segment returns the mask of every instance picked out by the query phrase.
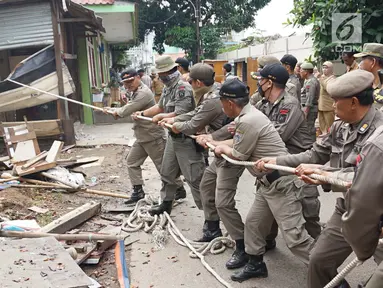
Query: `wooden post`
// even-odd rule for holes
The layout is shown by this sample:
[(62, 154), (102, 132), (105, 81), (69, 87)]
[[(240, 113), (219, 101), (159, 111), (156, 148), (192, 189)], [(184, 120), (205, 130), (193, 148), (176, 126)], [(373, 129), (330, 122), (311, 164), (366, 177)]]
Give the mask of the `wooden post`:
[[(58, 87), (59, 95), (64, 96), (64, 86), (62, 66), (61, 59), (61, 45), (59, 29), (58, 23), (59, 13), (59, 8), (56, 1), (52, 0), (51, 2), (52, 28), (53, 28), (54, 40), (55, 56), (56, 68), (58, 79)], [(66, 101), (62, 100), (57, 100), (57, 113), (59, 119), (69, 119), (69, 115), (68, 108)]]

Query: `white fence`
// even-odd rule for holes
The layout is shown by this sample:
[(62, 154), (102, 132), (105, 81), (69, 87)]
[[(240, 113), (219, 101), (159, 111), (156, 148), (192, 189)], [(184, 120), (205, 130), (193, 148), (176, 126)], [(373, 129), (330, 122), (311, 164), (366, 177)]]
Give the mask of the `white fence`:
[[(280, 59), (286, 54), (292, 54), (297, 58), (299, 62), (303, 62), (307, 58), (314, 53), (312, 40), (303, 36), (293, 36), (291, 37), (282, 38), (262, 44), (251, 46), (233, 51), (220, 54), (217, 57), (218, 60), (226, 60), (229, 62), (233, 62), (237, 59), (251, 57), (255, 58), (264, 55), (271, 55), (276, 57)], [(342, 75), (346, 70), (346, 66), (339, 61), (340, 60), (331, 61), (334, 63), (334, 73), (337, 75)]]
[(295, 56), (299, 60), (297, 61), (302, 61), (306, 58), (313, 54), (312, 44), (312, 40), (309, 38), (306, 39), (305, 36), (291, 36), (293, 37), (282, 38), (262, 44), (251, 46), (233, 51), (225, 53), (219, 54), (216, 59), (222, 60), (233, 61), (236, 59), (251, 57), (258, 57), (262, 55), (271, 55), (276, 57), (279, 59), (286, 54), (291, 54)]

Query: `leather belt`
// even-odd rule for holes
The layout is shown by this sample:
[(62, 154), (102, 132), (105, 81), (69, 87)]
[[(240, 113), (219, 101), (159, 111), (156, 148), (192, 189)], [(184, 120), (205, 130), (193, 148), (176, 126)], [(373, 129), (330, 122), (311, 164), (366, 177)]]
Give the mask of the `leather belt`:
[(259, 182), (263, 185), (267, 187), (269, 186), (275, 181), (281, 177), (280, 172), (276, 170), (266, 175), (261, 179), (258, 179)]
[(169, 132), (169, 135), (173, 138), (177, 139), (178, 137), (178, 139), (181, 138), (186, 138), (186, 135), (182, 133), (177, 134), (172, 132)]

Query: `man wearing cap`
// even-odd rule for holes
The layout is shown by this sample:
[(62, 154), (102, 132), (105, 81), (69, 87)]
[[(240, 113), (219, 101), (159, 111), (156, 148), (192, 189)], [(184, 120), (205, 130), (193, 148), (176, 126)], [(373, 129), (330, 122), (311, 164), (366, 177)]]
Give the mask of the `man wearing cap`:
[(383, 80), (383, 71), (381, 71), (383, 68), (383, 44), (375, 43), (365, 43), (363, 49), (363, 51), (354, 55), (355, 58), (361, 58), (362, 60), (360, 64), (360, 69), (368, 71), (374, 74), (374, 81), (373, 85), (374, 91), (374, 106), (378, 109), (382, 109), (383, 105), (383, 86), (382, 88)]
[[(177, 180), (181, 173), (190, 187), (192, 194), (197, 206), (201, 208), (199, 189), (199, 169), (204, 169), (203, 155), (196, 151), (196, 147), (192, 140), (183, 134), (177, 134), (171, 131), (168, 136), (161, 168), (161, 179), (164, 184), (161, 190), (162, 203), (152, 208), (151, 213), (156, 214), (160, 214), (166, 211), (170, 213), (177, 188)], [(156, 61), (156, 71), (165, 86), (161, 97), (157, 105), (143, 111), (136, 112), (134, 118), (141, 122), (137, 117), (139, 115), (146, 117), (153, 117), (153, 122), (157, 123), (163, 119), (173, 117), (190, 112), (195, 108), (195, 103), (191, 85), (181, 79), (181, 75), (177, 69), (178, 64), (175, 63), (170, 56), (160, 56)]]
[[(314, 241), (308, 234), (304, 227), (305, 221), (303, 217), (301, 204), (294, 184), (295, 176), (282, 176), (277, 172), (266, 175), (253, 167), (248, 167), (249, 172), (259, 180), (254, 203), (247, 216), (244, 232), (244, 241), (236, 241), (236, 250), (226, 266), (230, 269), (238, 268), (244, 266), (243, 270), (232, 275), (231, 280), (241, 282), (251, 278), (259, 278), (268, 276), (266, 265), (263, 261), (263, 256), (266, 244), (265, 239), (269, 232), (275, 217), (280, 227), (284, 227), (282, 234), (288, 246), (303, 262), (308, 263), (310, 249)], [(212, 142), (216, 147), (214, 151), (217, 156), (224, 154), (234, 159), (242, 161), (255, 161), (267, 155), (272, 157), (285, 155), (288, 153), (286, 147), (274, 126), (265, 115), (248, 103), (248, 87), (238, 80), (234, 80), (224, 84), (220, 91), (221, 100), (225, 112), (228, 116), (236, 119), (236, 131), (233, 139), (222, 142)], [(243, 229), (242, 221), (237, 211), (233, 210), (230, 221), (237, 219), (235, 223)], [(286, 74), (285, 84), (288, 78), (287, 71), (283, 69)], [(279, 190), (283, 187), (283, 193)]]
[(152, 68), (151, 75), (152, 82), (152, 86), (151, 88), (155, 98), (156, 103), (158, 103), (162, 93), (164, 85), (160, 79), (155, 71), (155, 68)]
[(190, 64), (188, 60), (185, 58), (180, 57), (176, 59), (175, 64), (176, 62), (179, 66), (178, 65), (178, 70), (181, 74), (182, 75), (181, 78), (183, 81), (188, 82), (190, 81), (189, 74), (189, 68)]
[[(259, 90), (265, 99), (258, 108), (262, 112), (266, 115), (275, 126), (286, 146), (290, 154), (297, 154), (309, 150), (312, 146), (313, 142), (308, 130), (306, 121), (300, 105), (297, 99), (289, 94), (285, 90), (285, 85), (290, 77), (286, 69), (279, 64), (272, 64), (267, 66), (258, 73), (259, 80), (258, 83)], [(302, 183), (298, 186), (303, 196), (302, 202), (303, 212), (306, 222), (305, 227), (309, 234), (315, 239), (319, 236), (321, 229), (319, 222), (320, 203), (318, 199), (319, 195), (317, 187), (313, 185), (305, 185)], [(274, 248), (276, 244), (275, 239), (278, 233), (278, 227), (275, 221), (272, 229), (266, 240), (268, 249)]]
[[(367, 140), (383, 123), (383, 114), (372, 107), (373, 101), (373, 92), (372, 87), (374, 76), (369, 72), (361, 70), (356, 70), (345, 74), (327, 84), (327, 90), (335, 102), (335, 113), (341, 119), (333, 124), (328, 135), (321, 141), (316, 142), (311, 150), (299, 154), (275, 158), (263, 159), (255, 166), (259, 169), (264, 169), (263, 163), (275, 163), (283, 166), (298, 167), (297, 171), (304, 175), (305, 167), (304, 163), (325, 165), (329, 161), (331, 168), (343, 169), (356, 166), (358, 162), (358, 157)], [(335, 210), (326, 227), (318, 238), (315, 246), (310, 255), (308, 282), (308, 288), (322, 288), (337, 275), (337, 269), (352, 252), (350, 245), (345, 241), (341, 229), (341, 218), (347, 207), (343, 198), (338, 198)], [(324, 186), (325, 191), (346, 192), (346, 188), (335, 186), (330, 187)], [(349, 287), (346, 281), (336, 287)]]
[(296, 65), (294, 72), (298, 79), (299, 79), (300, 85), (303, 89), (304, 85), (304, 80), (301, 76), (300, 74), (302, 62), (298, 62)]
[(342, 60), (343, 62), (346, 66), (346, 71), (347, 73), (358, 69), (358, 64), (355, 60), (355, 52), (350, 51), (348, 52), (343, 52), (342, 55)]
[(302, 91), (301, 97), (302, 105), (304, 108), (304, 112), (306, 116), (307, 123), (310, 134), (315, 142), (316, 138), (315, 122), (317, 118), (318, 112), (318, 102), (320, 91), (320, 84), (317, 78), (313, 75), (314, 67), (312, 63), (306, 62), (301, 65), (301, 69), (300, 73), (302, 78), (306, 80)]
[(151, 78), (147, 75), (146, 74), (144, 69), (141, 69), (137, 70), (137, 72), (139, 76), (140, 77), (142, 82), (149, 88), (153, 87), (152, 86), (152, 82)]
[[(155, 165), (156, 169), (160, 172), (166, 142), (165, 131), (156, 124), (145, 121), (135, 121), (133, 125), (134, 133), (136, 140), (130, 150), (127, 158), (128, 174), (133, 187), (133, 192), (130, 199), (125, 202), (127, 204), (133, 204), (144, 197), (142, 170), (141, 167), (149, 155)], [(131, 99), (128, 104), (120, 108), (114, 109), (106, 109), (105, 113), (112, 114), (115, 118), (120, 117), (127, 117), (138, 111), (151, 108), (155, 105), (153, 94), (147, 86), (143, 84), (135, 69), (129, 69), (121, 73), (121, 78), (125, 88), (132, 93)], [(179, 178), (177, 181), (178, 193), (186, 194), (182, 182)]]
[(290, 83), (295, 86), (296, 90), (295, 89), (296, 93), (290, 93), (291, 95), (296, 96), (300, 104), (301, 102), (301, 84), (299, 78), (296, 76), (295, 71), (296, 65), (298, 61), (297, 60), (293, 55), (288, 54), (284, 55), (280, 61), (285, 68), (289, 74), (289, 79), (287, 83)]
[(333, 72), (333, 63), (329, 61), (325, 61), (322, 66), (323, 74), (320, 80), (320, 94), (318, 104), (318, 117), (321, 134), (327, 134), (335, 119), (335, 114), (333, 104), (334, 106), (334, 101), (328, 93), (327, 90), (327, 86), (328, 82), (333, 80), (336, 78)]

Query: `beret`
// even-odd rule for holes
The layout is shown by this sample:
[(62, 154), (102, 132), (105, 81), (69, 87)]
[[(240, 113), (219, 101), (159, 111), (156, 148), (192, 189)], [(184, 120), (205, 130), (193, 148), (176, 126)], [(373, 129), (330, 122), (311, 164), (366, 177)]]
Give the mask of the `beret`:
[(305, 62), (301, 64), (301, 69), (306, 70), (313, 70), (314, 68), (313, 64), (308, 62)]
[(370, 72), (363, 70), (359, 69), (347, 73), (333, 80), (328, 82), (327, 88), (327, 92), (329, 93), (331, 97), (336, 98), (346, 98), (354, 96), (363, 91), (369, 88), (371, 88), (374, 80), (374, 75)]

